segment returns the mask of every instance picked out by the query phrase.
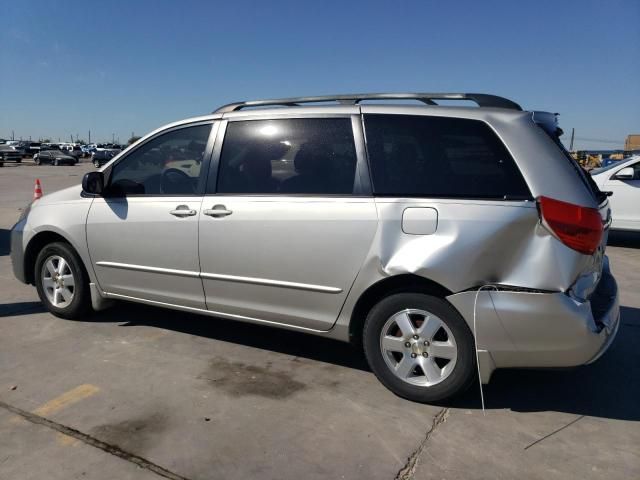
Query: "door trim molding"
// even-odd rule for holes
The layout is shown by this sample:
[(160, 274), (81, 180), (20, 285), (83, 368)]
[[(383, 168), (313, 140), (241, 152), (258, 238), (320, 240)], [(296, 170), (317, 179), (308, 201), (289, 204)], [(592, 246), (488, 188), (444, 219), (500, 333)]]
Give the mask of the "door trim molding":
[(249, 277), (219, 274), (210, 273), (185, 270), (170, 269), (158, 267), (103, 261), (98, 261), (95, 265), (104, 267), (145, 272), (171, 275), (211, 280), (228, 281), (232, 282), (277, 287), (311, 291), (330, 294), (335, 294), (342, 293), (343, 289), (336, 287), (284, 281), (253, 277)]
[(234, 314), (230, 314), (222, 312), (191, 307), (152, 300), (124, 295), (105, 292), (102, 295), (107, 298), (128, 301), (177, 310), (194, 313), (251, 323), (269, 325), (284, 328), (291, 330), (302, 331), (313, 333), (327, 333), (331, 331), (333, 324), (328, 330), (323, 330), (306, 327), (298, 326), (291, 324), (277, 322), (251, 317)]
[(271, 286), (319, 292), (323, 293), (336, 294), (343, 292), (342, 288), (328, 286), (276, 280), (252, 277), (248, 277), (207, 273), (204, 272), (199, 275), (204, 279), (229, 281), (232, 282), (254, 284), (267, 286)]
[(181, 270), (147, 266), (114, 262), (103, 261), (99, 261), (95, 264), (99, 266), (120, 269), (146, 272), (153, 273), (157, 273), (180, 276), (190, 277), (199, 278), (199, 273), (195, 271)]

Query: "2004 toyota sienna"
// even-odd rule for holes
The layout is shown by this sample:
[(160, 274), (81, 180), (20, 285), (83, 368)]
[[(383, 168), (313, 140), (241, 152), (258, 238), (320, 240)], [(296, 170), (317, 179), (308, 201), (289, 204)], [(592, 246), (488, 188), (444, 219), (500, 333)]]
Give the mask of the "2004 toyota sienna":
[[(29, 205), (11, 232), (12, 262), (17, 279), (36, 286), (41, 301), (54, 315), (73, 319), (106, 307), (113, 300), (124, 300), (295, 330), (361, 344), (371, 369), (385, 386), (402, 397), (424, 402), (440, 400), (460, 392), (478, 376), (486, 383), (496, 367), (571, 367), (595, 361), (613, 341), (620, 323), (617, 288), (604, 253), (611, 216), (608, 199), (563, 149), (555, 113), (525, 111), (509, 99), (483, 94), (416, 94), (346, 95), (265, 100), (225, 105), (210, 115), (177, 122), (154, 131), (118, 155), (100, 171), (87, 173), (81, 185), (47, 195)], [(475, 102), (478, 106), (451, 106), (452, 100)], [(423, 105), (402, 104), (394, 99), (420, 101)]]

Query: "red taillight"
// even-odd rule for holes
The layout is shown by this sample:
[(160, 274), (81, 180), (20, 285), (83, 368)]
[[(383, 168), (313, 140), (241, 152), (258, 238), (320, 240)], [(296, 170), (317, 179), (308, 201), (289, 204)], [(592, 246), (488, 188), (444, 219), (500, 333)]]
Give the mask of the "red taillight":
[(584, 207), (542, 196), (537, 198), (540, 210), (541, 218), (548, 228), (567, 246), (581, 253), (591, 255), (596, 251), (601, 241), (604, 229), (602, 219), (597, 209)]

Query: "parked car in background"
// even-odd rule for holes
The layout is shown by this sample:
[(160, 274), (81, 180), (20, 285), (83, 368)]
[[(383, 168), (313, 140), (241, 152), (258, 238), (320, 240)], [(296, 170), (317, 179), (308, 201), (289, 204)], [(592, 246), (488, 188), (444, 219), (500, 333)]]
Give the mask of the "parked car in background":
[(27, 155), (32, 156), (39, 152), (41, 147), (41, 143), (39, 142), (25, 142), (24, 148), (26, 156)]
[(52, 143), (42, 143), (41, 146), (41, 151), (46, 151), (44, 150), (51, 151), (55, 150), (60, 151), (60, 148), (58, 144)]
[(8, 162), (12, 162), (21, 163), (22, 161), (23, 152), (21, 150), (17, 150), (14, 146), (4, 144), (0, 144), (0, 159), (4, 163)]
[(66, 151), (67, 154), (79, 160), (79, 159), (83, 157), (83, 151), (80, 145), (73, 145), (71, 146), (67, 146)]
[(34, 155), (33, 159), (36, 165), (48, 164), (57, 166), (65, 164), (68, 165), (75, 165), (78, 163), (78, 159), (66, 153), (59, 150), (44, 150)]
[(601, 167), (598, 168), (606, 167), (610, 165), (616, 164), (616, 163), (621, 161), (622, 160), (607, 158), (606, 158), (602, 160)]
[(9, 141), (4, 145), (2, 146), (8, 149), (11, 149), (17, 153), (22, 157), (20, 158), (24, 157), (25, 153), (24, 149), (20, 141)]
[(610, 202), (612, 211), (612, 229), (621, 230), (640, 231), (640, 154), (611, 164), (605, 167), (591, 170), (590, 174), (600, 190), (611, 192)]
[[(372, 371), (393, 393), (415, 401), (436, 402), (461, 392), (479, 377), (486, 383), (496, 367), (570, 367), (596, 361), (614, 341), (619, 325), (618, 291), (605, 254), (610, 209), (608, 200), (560, 144), (557, 117), (553, 113), (525, 111), (509, 99), (483, 94), (413, 94), (346, 95), (242, 102), (223, 106), (212, 114), (170, 124), (149, 134), (102, 169), (85, 174), (83, 184), (50, 194), (32, 203), (11, 231), (11, 258), (17, 279), (34, 285), (45, 308), (62, 318), (84, 318), (91, 308), (102, 309), (112, 300), (132, 301), (194, 313), (290, 329), (362, 345)], [(475, 101), (480, 108), (437, 105), (440, 100)], [(423, 102), (425, 106), (394, 104), (395, 99)]]
[(120, 152), (120, 150), (102, 149), (94, 152), (92, 156), (91, 160), (96, 168), (99, 168), (110, 161), (112, 159)]
[(90, 157), (91, 155), (91, 149), (89, 145), (81, 145), (80, 147), (82, 151), (83, 157), (84, 158)]

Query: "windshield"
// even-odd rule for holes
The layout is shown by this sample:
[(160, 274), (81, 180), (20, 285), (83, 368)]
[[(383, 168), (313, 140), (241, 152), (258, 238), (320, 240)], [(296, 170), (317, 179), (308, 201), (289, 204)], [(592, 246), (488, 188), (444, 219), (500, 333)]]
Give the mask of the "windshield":
[(614, 162), (604, 167), (595, 168), (590, 171), (591, 174), (594, 175), (610, 170), (617, 167), (620, 167), (622, 164), (631, 160), (640, 160), (640, 156), (634, 154), (634, 156), (622, 159)]
[(593, 175), (598, 174), (619, 166), (621, 161), (617, 161), (615, 162), (610, 164), (604, 167), (595, 168), (591, 170), (590, 171), (589, 173)]

